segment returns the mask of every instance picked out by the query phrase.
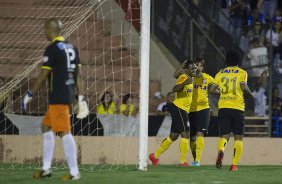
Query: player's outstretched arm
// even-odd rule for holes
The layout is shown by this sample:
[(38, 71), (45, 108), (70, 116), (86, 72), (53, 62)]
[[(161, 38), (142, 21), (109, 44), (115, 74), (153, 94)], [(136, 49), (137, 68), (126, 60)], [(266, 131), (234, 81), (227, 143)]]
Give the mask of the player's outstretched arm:
[(250, 98), (254, 98), (254, 97), (251, 92), (247, 84), (245, 83), (240, 83), (240, 86), (243, 92), (245, 97)]

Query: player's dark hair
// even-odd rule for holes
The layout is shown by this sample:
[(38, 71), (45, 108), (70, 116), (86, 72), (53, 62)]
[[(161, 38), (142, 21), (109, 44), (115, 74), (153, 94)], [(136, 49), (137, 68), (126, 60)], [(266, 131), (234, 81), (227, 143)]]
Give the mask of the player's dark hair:
[(198, 57), (197, 59), (196, 57), (195, 63), (201, 63), (203, 66), (205, 63), (205, 62), (204, 58), (200, 57)]
[(186, 58), (188, 59), (184, 60), (183, 64), (182, 62), (182, 67), (185, 69), (189, 67), (189, 65), (194, 63), (194, 61), (189, 58)]
[(104, 109), (106, 109), (105, 98), (106, 94), (110, 94), (111, 98), (110, 102), (108, 103), (111, 104), (113, 100), (113, 98), (112, 94), (108, 91), (107, 91), (105, 92), (104, 93), (102, 97), (101, 96), (101, 101), (103, 105)]
[(229, 66), (236, 66), (241, 64), (242, 60), (242, 58), (238, 51), (234, 50), (231, 50), (227, 52), (226, 56), (225, 60), (226, 58), (226, 65)]
[(124, 95), (122, 100), (122, 104), (126, 104), (129, 98), (133, 98), (133, 95), (130, 93)]

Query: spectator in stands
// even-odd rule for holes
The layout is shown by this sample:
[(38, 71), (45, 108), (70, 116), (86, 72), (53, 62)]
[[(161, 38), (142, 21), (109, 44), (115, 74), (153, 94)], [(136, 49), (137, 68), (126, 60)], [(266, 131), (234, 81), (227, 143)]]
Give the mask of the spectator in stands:
[(262, 45), (260, 40), (258, 38), (254, 38), (251, 42), (250, 46), (251, 48), (248, 54), (248, 58), (250, 59), (250, 66), (253, 67), (251, 71), (252, 71), (252, 74), (249, 76), (256, 78), (255, 80), (257, 80), (268, 67), (262, 65), (267, 65), (268, 63), (267, 52), (267, 48)]
[(242, 0), (234, 0), (229, 8), (230, 13), (230, 17), (229, 34), (230, 32), (233, 36), (234, 37), (238, 39), (240, 38), (240, 34), (241, 30), (242, 22), (243, 17), (241, 16), (243, 15), (241, 5), (242, 7)]
[(242, 25), (245, 26), (247, 25), (247, 17), (251, 15), (252, 13), (251, 7), (248, 1), (249, 0), (242, 0), (242, 4), (241, 6), (242, 12), (242, 16), (243, 20), (242, 21)]
[(248, 33), (248, 38), (251, 44), (251, 41), (255, 39), (259, 39), (260, 45), (263, 46), (265, 45), (265, 32), (263, 28), (262, 27), (261, 22), (257, 21), (256, 21), (253, 27), (253, 29), (251, 29)]
[(229, 27), (229, 31), (233, 36), (235, 38), (239, 40), (240, 39), (241, 29), (242, 25), (246, 25), (247, 23), (247, 18), (251, 11), (249, 3), (245, 0), (232, 0), (232, 2), (230, 8), (229, 7), (230, 13), (230, 21), (231, 25)]
[(275, 15), (272, 19), (273, 22), (278, 21), (282, 22), (282, 14), (281, 9), (277, 9), (275, 13)]
[(279, 89), (276, 87), (275, 86), (272, 90), (272, 122), (272, 131), (271, 129), (272, 135), (280, 136), (279, 135), (281, 130), (279, 128), (279, 123), (282, 113), (282, 100), (279, 96)]
[(276, 21), (274, 24), (274, 27), (268, 30), (266, 34), (266, 42), (268, 46), (271, 44), (272, 44), (274, 57), (275, 57), (277, 53), (278, 54), (280, 53), (279, 50), (280, 41), (281, 37), (280, 39), (281, 29), (281, 23), (280, 21)]
[(157, 108), (156, 113), (159, 115), (169, 116), (170, 115), (169, 110), (169, 103), (170, 105), (173, 101), (175, 97), (175, 94), (172, 92), (168, 92), (167, 94), (166, 101), (159, 104)]
[(266, 116), (267, 105), (266, 100), (267, 98), (265, 94), (266, 90), (266, 86), (267, 70), (265, 70), (261, 75), (261, 76), (257, 82), (255, 86), (255, 90), (252, 93), (255, 99), (254, 115), (257, 116)]
[(117, 111), (116, 106), (117, 108), (116, 104), (117, 104), (114, 97), (114, 92), (110, 91), (111, 90), (106, 90), (99, 99), (100, 99), (100, 102), (98, 106), (97, 113), (98, 114), (102, 115), (107, 114), (115, 114)]
[(124, 95), (122, 100), (122, 104), (120, 106), (120, 113), (126, 116), (135, 116), (138, 112), (138, 106), (134, 100), (135, 100), (134, 96), (130, 93), (129, 93), (125, 95)]
[(274, 87), (272, 91), (272, 115), (275, 116), (279, 116), (279, 117), (281, 116), (282, 104), (282, 100), (279, 96), (279, 89), (276, 87)]
[(251, 16), (250, 14), (247, 18), (247, 25), (250, 26), (254, 26), (252, 25), (256, 22), (261, 22), (261, 20), (259, 20), (259, 10), (256, 8), (255, 8), (251, 10)]
[(263, 23), (264, 23), (268, 20), (269, 21), (272, 19), (275, 14), (275, 13), (277, 6), (277, 0), (258, 0), (257, 4), (257, 8), (259, 9), (261, 16), (262, 14), (263, 19)]

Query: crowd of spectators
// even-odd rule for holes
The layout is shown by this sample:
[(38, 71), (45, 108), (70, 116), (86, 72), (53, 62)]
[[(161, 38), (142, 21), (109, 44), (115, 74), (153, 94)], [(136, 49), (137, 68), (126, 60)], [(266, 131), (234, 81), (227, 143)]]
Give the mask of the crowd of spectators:
[[(229, 19), (228, 29), (227, 30), (237, 42), (247, 57), (245, 59), (243, 64), (248, 70), (250, 87), (255, 97), (255, 102), (252, 115), (259, 116), (267, 116), (267, 114), (271, 109), (273, 117), (280, 118), (282, 114), (282, 85), (281, 80), (282, 70), (282, 66), (281, 62), (282, 58), (282, 2), (277, 0), (221, 0), (221, 8), (227, 10), (227, 16)], [(273, 66), (272, 81), (273, 90), (271, 95), (269, 95), (268, 90), (270, 86), (268, 82), (269, 72), (270, 66)], [(272, 95), (272, 105), (268, 108), (268, 97)]]
[(114, 114), (121, 114), (127, 116), (136, 116), (138, 112), (139, 109), (137, 99), (135, 99), (134, 95), (130, 93), (128, 93), (122, 96), (123, 97), (119, 100), (113, 89), (109, 88), (104, 91), (104, 92), (100, 94), (99, 100), (97, 108), (97, 114), (104, 115), (109, 114), (113, 115)]

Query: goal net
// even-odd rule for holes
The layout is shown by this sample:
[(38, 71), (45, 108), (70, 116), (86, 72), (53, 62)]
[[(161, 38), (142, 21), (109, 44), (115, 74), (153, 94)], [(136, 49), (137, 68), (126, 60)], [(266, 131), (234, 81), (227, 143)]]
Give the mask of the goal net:
[[(79, 49), (85, 92), (91, 115), (82, 120), (76, 119), (73, 110), (71, 115), (72, 131), (76, 139), (79, 163), (81, 168), (89, 170), (97, 170), (114, 169), (138, 163), (138, 149), (139, 115), (126, 116), (119, 113), (119, 107), (125, 95), (129, 94), (133, 96), (132, 103), (137, 109), (139, 102), (140, 71), (139, 64), (139, 28), (140, 18), (135, 14), (140, 12), (140, 6), (137, 0), (122, 1), (116, 0), (28, 0), (24, 1), (18, 0), (11, 1), (7, 0), (0, 0), (1, 9), (0, 14), (0, 75), (2, 82), (0, 88), (1, 115), (0, 124), (0, 168), (39, 168), (42, 164), (42, 137), (40, 127), (41, 122), (48, 105), (48, 88), (46, 83), (34, 97), (26, 112), (21, 109), (21, 98), (34, 83), (42, 65), (42, 55), (48, 43), (44, 35), (43, 27), (44, 21), (51, 17), (57, 17), (64, 23), (63, 36)], [(117, 110), (114, 114), (97, 114), (98, 106), (102, 101), (104, 92), (109, 92)], [(61, 140), (57, 136), (52, 168), (66, 168)]]

